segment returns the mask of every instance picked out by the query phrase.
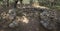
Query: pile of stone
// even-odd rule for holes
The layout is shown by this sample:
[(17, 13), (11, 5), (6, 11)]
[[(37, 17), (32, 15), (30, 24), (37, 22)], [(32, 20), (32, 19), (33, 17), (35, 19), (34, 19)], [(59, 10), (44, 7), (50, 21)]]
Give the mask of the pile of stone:
[(56, 27), (57, 15), (55, 10), (45, 10), (40, 14), (41, 18), (41, 21), (40, 22), (44, 28), (45, 27), (47, 29), (52, 30), (50, 29), (55, 29)]

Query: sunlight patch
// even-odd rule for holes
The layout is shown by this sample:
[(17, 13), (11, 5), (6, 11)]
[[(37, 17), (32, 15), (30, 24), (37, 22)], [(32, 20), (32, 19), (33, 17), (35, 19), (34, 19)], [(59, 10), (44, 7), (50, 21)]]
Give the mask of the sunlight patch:
[(3, 12), (2, 14), (1, 12), (1, 16), (3, 19), (7, 19), (9, 15), (10, 14), (6, 14), (6, 12)]
[(15, 21), (19, 22), (28, 23), (29, 21), (29, 19), (28, 18), (24, 16), (20, 17), (17, 16), (17, 20)]
[(39, 3), (33, 3), (32, 6), (36, 8), (46, 9), (50, 9), (48, 7), (40, 6)]
[(29, 22), (28, 18), (24, 16), (23, 17), (23, 21), (21, 22), (28, 23)]

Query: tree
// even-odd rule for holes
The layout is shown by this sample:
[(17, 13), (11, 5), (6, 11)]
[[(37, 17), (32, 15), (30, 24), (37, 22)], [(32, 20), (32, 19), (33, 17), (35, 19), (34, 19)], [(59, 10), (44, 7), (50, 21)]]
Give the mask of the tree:
[[(17, 6), (17, 4), (19, 0), (15, 0), (14, 4), (14, 8), (18, 7)], [(21, 5), (22, 3), (22, 1), (24, 0), (20, 0)]]

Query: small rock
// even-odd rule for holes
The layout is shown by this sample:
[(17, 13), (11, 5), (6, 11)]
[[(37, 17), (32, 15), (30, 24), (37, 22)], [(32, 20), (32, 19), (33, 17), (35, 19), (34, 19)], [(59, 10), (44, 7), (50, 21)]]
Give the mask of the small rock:
[(9, 24), (9, 27), (13, 28), (19, 25), (18, 24), (16, 21), (13, 21), (13, 22)]

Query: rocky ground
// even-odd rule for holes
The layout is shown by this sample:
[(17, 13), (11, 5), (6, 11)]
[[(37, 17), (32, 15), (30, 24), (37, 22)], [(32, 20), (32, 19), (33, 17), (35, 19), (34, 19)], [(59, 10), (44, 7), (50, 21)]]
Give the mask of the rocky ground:
[[(50, 9), (43, 9), (31, 7), (27, 7), (17, 8), (11, 8), (13, 7), (9, 8), (2, 8), (1, 6), (0, 11), (0, 31), (57, 31), (58, 30), (59, 31), (59, 28), (56, 28), (60, 26), (59, 23), (60, 25), (59, 21), (58, 16), (59, 18), (59, 11), (57, 11)], [(58, 21), (58, 22), (57, 23), (57, 21)]]

